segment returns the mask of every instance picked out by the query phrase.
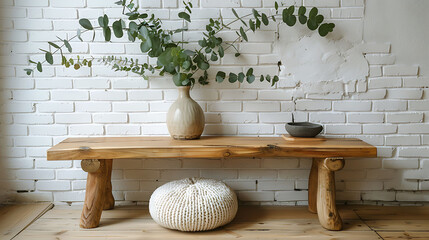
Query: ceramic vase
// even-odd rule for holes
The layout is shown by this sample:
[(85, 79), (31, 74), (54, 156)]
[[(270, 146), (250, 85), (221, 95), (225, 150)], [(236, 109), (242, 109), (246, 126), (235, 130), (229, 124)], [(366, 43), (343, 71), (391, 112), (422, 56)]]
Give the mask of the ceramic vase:
[(168, 130), (172, 138), (179, 140), (184, 140), (199, 139), (204, 129), (205, 121), (204, 113), (202, 109), (198, 103), (193, 100), (190, 96), (190, 86), (184, 86), (182, 87), (178, 87), (178, 92), (179, 92), (177, 100), (172, 104), (168, 111), (167, 116), (167, 124)]

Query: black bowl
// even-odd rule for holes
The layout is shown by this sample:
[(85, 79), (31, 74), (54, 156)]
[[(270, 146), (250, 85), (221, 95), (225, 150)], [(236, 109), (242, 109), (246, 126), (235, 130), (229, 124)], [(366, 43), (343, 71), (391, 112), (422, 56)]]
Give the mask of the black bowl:
[(319, 124), (309, 123), (311, 122), (288, 122), (290, 123), (286, 123), (285, 127), (287, 132), (292, 136), (297, 137), (308, 137), (306, 138), (314, 137), (320, 133), (323, 129), (323, 126)]

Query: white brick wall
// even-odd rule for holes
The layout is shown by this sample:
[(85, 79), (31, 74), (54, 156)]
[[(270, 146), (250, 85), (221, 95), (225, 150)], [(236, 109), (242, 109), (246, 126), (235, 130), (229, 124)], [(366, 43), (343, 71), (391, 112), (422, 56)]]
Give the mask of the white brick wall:
[[(120, 72), (116, 73), (102, 66), (76, 71), (56, 66), (46, 66), (44, 72), (28, 78), (22, 70), (26, 68), (28, 58), (43, 58), (38, 49), (47, 47), (46, 41), (55, 40), (55, 36), (72, 36), (78, 26), (78, 17), (86, 17), (94, 21), (104, 13), (120, 17), (120, 9), (112, 5), (113, 1), (93, 0), (17, 0), (2, 2), (0, 45), (1, 133), (3, 145), (0, 167), (0, 202), (25, 201), (83, 202), (86, 174), (80, 168), (79, 161), (46, 162), (46, 149), (69, 136), (168, 135), (165, 123), (166, 111), (178, 94), (169, 77), (153, 77), (149, 82), (130, 74)], [(348, 159), (344, 170), (337, 173), (338, 199), (342, 201), (408, 202), (429, 201), (429, 122), (428, 77), (419, 75), (421, 70), (418, 65), (397, 63), (399, 56), (394, 55), (395, 46), (385, 42), (369, 42), (361, 46), (369, 65), (368, 79), (344, 84), (338, 82), (330, 86), (310, 85), (311, 92), (295, 94), (295, 83), (285, 79), (272, 89), (267, 83), (240, 84), (216, 83), (212, 80), (209, 86), (196, 86), (191, 93), (206, 112), (206, 135), (248, 135), (277, 136), (285, 132), (284, 123), (292, 120), (292, 110), (296, 121), (309, 121), (321, 123), (325, 128), (323, 135), (339, 137), (356, 137), (378, 147), (379, 159)], [(307, 181), (311, 160), (298, 158), (256, 159), (127, 159), (114, 161), (113, 184), (115, 198), (120, 202), (147, 202), (153, 190), (167, 181), (184, 177), (197, 176), (221, 179), (237, 191), (240, 200), (265, 204), (307, 204)], [(279, 57), (273, 50), (275, 27), (269, 26), (263, 31), (248, 35), (251, 43), (239, 43), (243, 55), (237, 60), (229, 51), (213, 70), (241, 71), (252, 65), (258, 73), (277, 74)], [(319, 7), (326, 19), (335, 19), (337, 36), (350, 33), (361, 35), (366, 2), (362, 0), (291, 0), (284, 3)], [(274, 0), (194, 0), (193, 20), (190, 26), (189, 39), (197, 40), (209, 17), (234, 18), (229, 8), (234, 7), (240, 13), (248, 12), (254, 7), (266, 11), (274, 7)], [(144, 60), (148, 57), (140, 54), (139, 47), (122, 39), (104, 44), (98, 32), (96, 41), (92, 43), (73, 42), (74, 49), (78, 54), (119, 55), (131, 54)], [(162, 19), (166, 26), (180, 26), (177, 16), (182, 1), (170, 0), (139, 0), (141, 7), (148, 8)], [(221, 33), (224, 38), (235, 37), (233, 31)], [(294, 105), (292, 97), (301, 96)], [(321, 91), (320, 87), (327, 87), (328, 91)], [(347, 89), (348, 94), (342, 94), (343, 89)]]

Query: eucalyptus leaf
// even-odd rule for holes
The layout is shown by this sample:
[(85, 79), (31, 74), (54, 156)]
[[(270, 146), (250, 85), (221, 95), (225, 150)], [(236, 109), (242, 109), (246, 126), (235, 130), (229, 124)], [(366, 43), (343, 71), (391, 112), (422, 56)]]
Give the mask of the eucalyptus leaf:
[(109, 17), (105, 14), (103, 18), (103, 23), (104, 25), (102, 26), (107, 27), (109, 23)]
[(55, 48), (60, 49), (60, 47), (56, 44), (52, 42), (49, 42), (47, 43)]
[(88, 19), (82, 18), (84, 19), (80, 19), (79, 22), (79, 24), (84, 28), (88, 30), (93, 30), (93, 27), (91, 23)]
[(296, 16), (294, 15), (286, 15), (285, 19), (284, 17), (283, 20), (288, 26), (294, 26), (296, 22)]
[(267, 26), (269, 23), (269, 21), (267, 15), (264, 13), (262, 13), (262, 17), (261, 17), (263, 24)]
[(68, 50), (70, 52), (68, 53), (72, 53), (72, 48), (70, 44), (67, 40), (64, 40), (64, 44)]
[(253, 75), (249, 75), (251, 76), (246, 76), (246, 81), (250, 84), (254, 82), (255, 80), (255, 76)]
[(311, 30), (316, 30), (318, 27), (318, 25), (314, 18), (309, 18), (307, 22), (307, 27)]
[(37, 65), (37, 70), (40, 72), (44, 71), (43, 70), (41, 62), (38, 62)]
[(190, 17), (190, 15), (188, 13), (184, 12), (179, 12), (178, 15), (178, 17), (184, 19), (189, 22), (191, 22)]
[(229, 72), (229, 79), (228, 79), (230, 83), (233, 83), (237, 81), (238, 77), (236, 74), (231, 72), (230, 74)]
[(300, 6), (298, 11), (298, 15), (304, 15), (306, 12), (306, 7), (302, 6)]
[(45, 58), (48, 63), (52, 65), (53, 63), (53, 58), (52, 53), (48, 52), (45, 53)]
[(244, 80), (245, 76), (243, 72), (240, 72), (238, 75), (238, 80), (241, 84)]
[(317, 16), (316, 15), (318, 14), (318, 9), (315, 7), (314, 7), (310, 10), (309, 14), (309, 18), (313, 18)]
[(226, 76), (225, 72), (219, 71), (216, 76), (216, 81), (220, 83), (223, 82)]
[(255, 24), (251, 18), (249, 21), (249, 26), (252, 31), (255, 32), (256, 28), (255, 29)]
[(98, 19), (99, 26), (104, 28), (105, 26), (103, 20), (104, 19), (101, 15)]
[(104, 27), (103, 30), (103, 34), (105, 38), (105, 42), (106, 40), (107, 42), (111, 40), (111, 31), (110, 27)]
[(315, 19), (318, 24), (322, 23), (324, 19), (323, 15), (317, 15), (315, 18)]
[(140, 44), (140, 48), (143, 53), (145, 53), (149, 51), (152, 47), (152, 42), (150, 38), (147, 38), (145, 41)]
[(31, 69), (24, 69), (24, 71), (25, 71), (27, 75), (31, 75), (33, 72), (33, 70)]
[(221, 58), (224, 57), (224, 50), (222, 46), (219, 46), (218, 51), (219, 55)]
[(123, 37), (123, 33), (122, 24), (120, 20), (116, 21), (115, 21), (112, 26), (114, 33), (115, 37), (120, 38), (121, 38)]
[(240, 33), (244, 40), (247, 41), (248, 41), (248, 38), (243, 28), (244, 27), (240, 27)]
[(304, 15), (299, 15), (298, 17), (299, 21), (301, 24), (305, 24), (307, 21), (307, 17)]

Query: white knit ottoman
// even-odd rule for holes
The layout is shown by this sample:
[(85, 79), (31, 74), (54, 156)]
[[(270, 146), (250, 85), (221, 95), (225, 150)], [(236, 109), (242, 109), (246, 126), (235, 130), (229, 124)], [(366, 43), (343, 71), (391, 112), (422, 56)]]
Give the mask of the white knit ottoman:
[(222, 182), (213, 179), (195, 178), (189, 178), (170, 182), (163, 185), (156, 189), (152, 195), (149, 202), (149, 208), (150, 214), (155, 222), (166, 228), (184, 231), (204, 231), (214, 229), (224, 225), (232, 221), (236, 214), (238, 207), (238, 203), (236, 195), (232, 189)]

